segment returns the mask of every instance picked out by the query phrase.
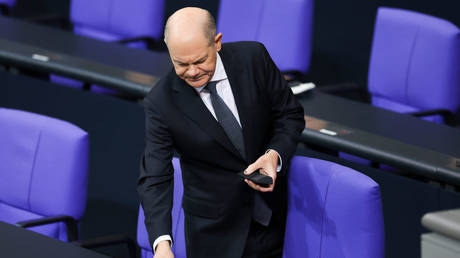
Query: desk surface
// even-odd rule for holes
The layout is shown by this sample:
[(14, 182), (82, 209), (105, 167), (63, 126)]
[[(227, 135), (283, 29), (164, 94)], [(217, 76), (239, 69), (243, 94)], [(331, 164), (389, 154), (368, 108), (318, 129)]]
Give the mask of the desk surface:
[(0, 257), (16, 258), (33, 257), (59, 258), (63, 257), (70, 258), (102, 258), (109, 257), (90, 250), (78, 247), (71, 244), (54, 239), (48, 237), (19, 227), (2, 222), (0, 222)]
[[(350, 100), (314, 91), (302, 95), (298, 98), (304, 108), (307, 119), (306, 127), (302, 136), (304, 142), (316, 144), (340, 151), (348, 152), (355, 155), (403, 169), (408, 172), (460, 186), (460, 130), (443, 125), (436, 124), (403, 114), (393, 112)], [(330, 131), (337, 133), (336, 135), (329, 135)]]
[(34, 24), (11, 18), (0, 16), (0, 63), (15, 65), (22, 67), (32, 68), (41, 71), (59, 74), (93, 83), (103, 85), (141, 97), (153, 87), (159, 78), (167, 73), (172, 67), (169, 56), (166, 52), (156, 52), (131, 48), (115, 43), (101, 41), (81, 36), (77, 36), (72, 33)]

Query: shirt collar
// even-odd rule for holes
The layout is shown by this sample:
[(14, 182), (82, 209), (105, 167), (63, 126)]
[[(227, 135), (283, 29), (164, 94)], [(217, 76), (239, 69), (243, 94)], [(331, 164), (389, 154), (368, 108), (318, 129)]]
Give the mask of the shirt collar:
[(220, 56), (218, 52), (217, 51), (216, 60), (216, 66), (214, 74), (210, 81), (218, 81), (222, 80), (227, 79), (227, 77), (222, 61)]

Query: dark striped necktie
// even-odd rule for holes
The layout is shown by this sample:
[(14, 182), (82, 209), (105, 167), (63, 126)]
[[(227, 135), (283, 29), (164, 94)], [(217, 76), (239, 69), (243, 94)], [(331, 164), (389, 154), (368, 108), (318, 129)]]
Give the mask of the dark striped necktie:
[[(220, 96), (218, 94), (216, 88), (217, 81), (209, 82), (205, 89), (209, 91), (211, 98), (211, 102), (215, 112), (218, 121), (233, 144), (239, 152), (244, 159), (246, 159), (244, 140), (241, 128), (236, 118)], [(253, 219), (257, 222), (267, 227), (271, 218), (272, 212), (264, 200), (259, 192), (256, 192), (254, 196), (254, 202)]]
[(246, 155), (245, 151), (244, 140), (242, 130), (236, 118), (220, 96), (218, 94), (216, 88), (217, 81), (212, 81), (204, 88), (210, 92), (211, 102), (215, 112), (218, 121), (224, 130), (226, 134), (232, 143), (236, 148), (243, 158), (246, 159)]

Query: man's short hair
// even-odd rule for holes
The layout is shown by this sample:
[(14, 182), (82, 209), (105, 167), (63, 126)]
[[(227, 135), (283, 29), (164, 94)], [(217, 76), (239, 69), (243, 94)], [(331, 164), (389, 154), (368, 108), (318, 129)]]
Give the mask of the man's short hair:
[(216, 35), (216, 23), (214, 18), (207, 10), (207, 19), (205, 27), (205, 36), (208, 40), (210, 45), (214, 43), (214, 39)]
[[(204, 36), (208, 39), (209, 45), (212, 45), (214, 43), (214, 39), (216, 35), (216, 23), (214, 17), (208, 12), (210, 11), (205, 10), (207, 15), (204, 27)], [(164, 39), (165, 43), (168, 36), (169, 25), (169, 21), (171, 17), (170, 16), (166, 22), (166, 23), (164, 31)]]

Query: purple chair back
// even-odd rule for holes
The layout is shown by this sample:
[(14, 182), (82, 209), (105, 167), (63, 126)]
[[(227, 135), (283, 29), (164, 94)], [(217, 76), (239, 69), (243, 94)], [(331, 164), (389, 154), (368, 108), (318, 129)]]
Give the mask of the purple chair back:
[(156, 39), (160, 39), (163, 29), (164, 5), (164, 0), (133, 0), (129, 1), (123, 0), (100, 0), (96, 1), (90, 0), (71, 0), (71, 6), (70, 17), (74, 26), (74, 32), (79, 35), (82, 35), (106, 41), (110, 41), (141, 36), (149, 36)]
[(274, 0), (270, 1), (262, 0), (253, 0), (249, 1), (241, 0), (221, 0), (220, 3), (217, 25), (217, 32), (222, 32), (223, 36), (223, 42), (240, 41), (258, 41), (264, 44), (278, 67), (282, 71), (298, 71), (303, 73), (307, 72), (310, 65), (313, 6), (313, 0)]
[[(183, 185), (182, 180), (182, 174), (180, 166), (179, 158), (173, 158), (174, 176), (174, 194), (173, 198), (172, 219), (172, 228), (174, 244), (172, 250), (176, 258), (186, 258), (185, 240), (184, 233), (184, 212), (182, 208)], [(139, 212), (138, 224), (137, 231), (137, 239), (138, 243), (141, 248), (141, 258), (153, 258), (152, 249), (149, 242), (148, 236), (144, 221), (145, 220), (144, 213), (141, 206)]]
[[(157, 39), (162, 38), (164, 11), (164, 0), (133, 0), (129, 1), (123, 0), (71, 0), (70, 17), (74, 27), (75, 34), (89, 37), (105, 41), (114, 41), (129, 38), (148, 36)], [(50, 76), (50, 81), (63, 85), (80, 89), (84, 86), (81, 81), (52, 74)], [(117, 91), (96, 85), (91, 85), (91, 91), (104, 94), (117, 94)], [(125, 44), (126, 46), (144, 49), (148, 48), (144, 42), (138, 41)]]
[(379, 186), (370, 178), (349, 168), (327, 161), (300, 156), (296, 156), (292, 159), (288, 179), (288, 212), (283, 256), (287, 258), (301, 257), (342, 258), (346, 257), (363, 258), (384, 258), (384, 239), (383, 218)]
[[(460, 30), (450, 22), (431, 16), (407, 10), (382, 7), (378, 9), (376, 21), (369, 68), (368, 87), (371, 94), (373, 105), (398, 112), (411, 112), (436, 109), (447, 109), (455, 113), (460, 108)], [(439, 118), (433, 118), (430, 120), (440, 122)]]
[[(78, 220), (82, 217), (86, 206), (88, 159), (89, 144), (88, 133), (70, 123), (52, 118), (32, 113), (4, 108), (0, 108), (0, 133), (1, 137), (0, 152), (0, 220), (12, 224), (21, 221), (59, 215), (68, 215)], [(64, 223), (56, 223), (48, 225), (30, 228), (35, 231), (57, 239), (63, 240), (67, 239)]]

